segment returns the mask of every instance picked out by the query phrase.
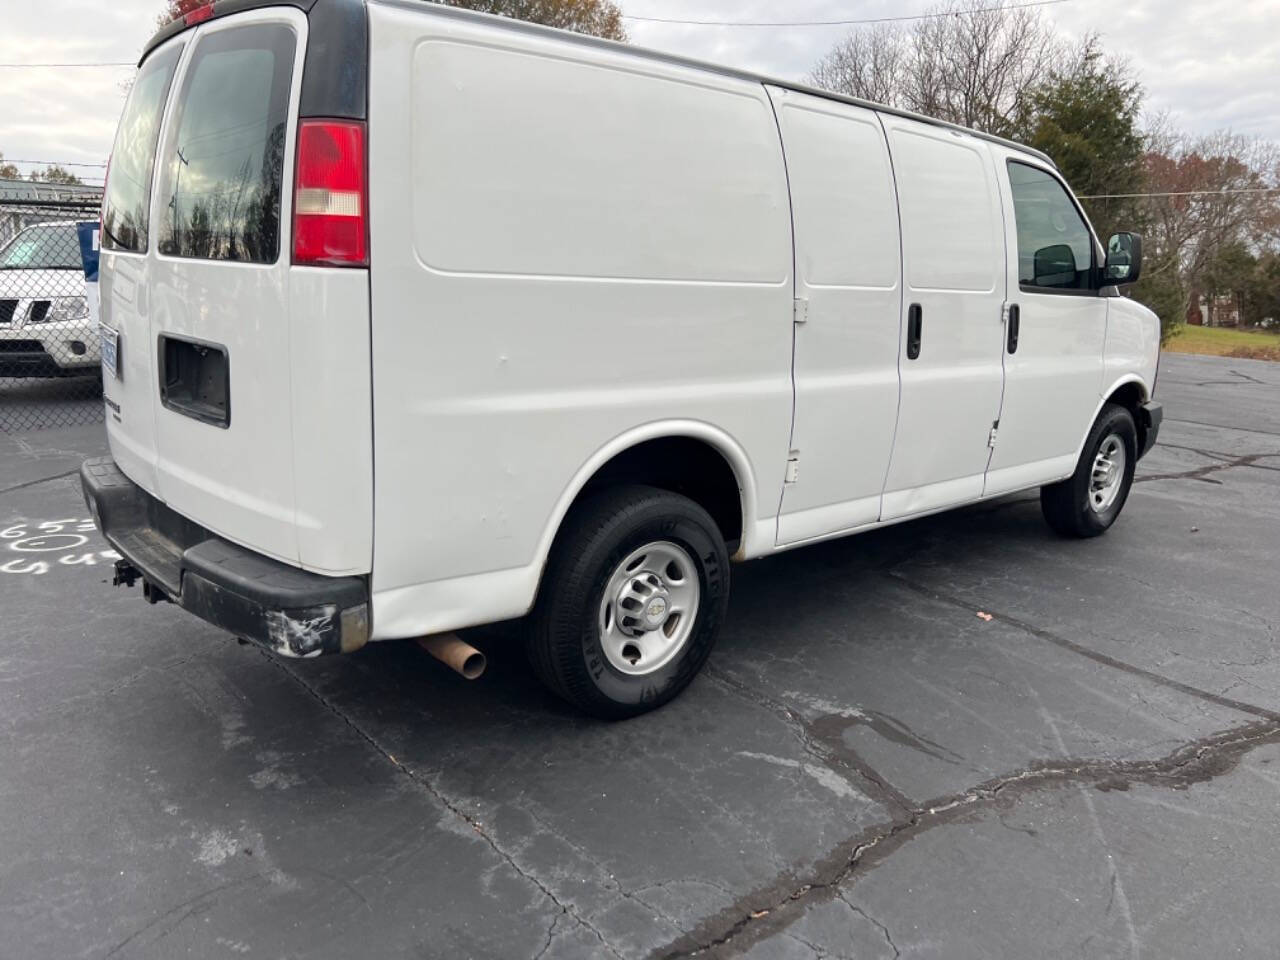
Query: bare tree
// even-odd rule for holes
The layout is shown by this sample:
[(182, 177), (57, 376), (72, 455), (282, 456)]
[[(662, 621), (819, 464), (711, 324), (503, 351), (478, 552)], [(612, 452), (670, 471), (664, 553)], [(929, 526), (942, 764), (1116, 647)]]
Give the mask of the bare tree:
[[(610, 0), (434, 0), (441, 3), (514, 18), (620, 41), (627, 40), (620, 9)], [(195, 8), (206, 4), (209, 0), (163, 0), (163, 7), (156, 21), (156, 27), (162, 27), (172, 20), (181, 18)]]
[(611, 0), (436, 0), (445, 4), (513, 18), (619, 41), (627, 40), (620, 9)]
[(1166, 117), (1158, 117), (1148, 129), (1144, 168), (1146, 191), (1143, 214), (1148, 266), (1144, 267), (1145, 283), (1153, 298), (1169, 304), (1165, 312), (1175, 313), (1178, 323), (1206, 283), (1206, 270), (1232, 245), (1239, 244), (1254, 252), (1274, 247), (1280, 240), (1280, 185), (1280, 147), (1269, 141), (1253, 139), (1225, 131), (1197, 138), (1174, 130)]
[(1069, 69), (1072, 51), (1056, 37), (1051, 26), (1036, 9), (993, 9), (988, 0), (952, 0), (929, 13), (942, 15), (916, 21), (908, 29), (884, 24), (855, 30), (833, 48), (813, 69), (811, 81), (825, 88), (1000, 134), (1007, 134), (1016, 129), (1025, 110), (1025, 96), (1052, 71)]
[(878, 24), (852, 33), (830, 50), (813, 69), (810, 80), (814, 85), (870, 101), (895, 106), (903, 106), (903, 92), (906, 86), (908, 45), (902, 29), (893, 24)]

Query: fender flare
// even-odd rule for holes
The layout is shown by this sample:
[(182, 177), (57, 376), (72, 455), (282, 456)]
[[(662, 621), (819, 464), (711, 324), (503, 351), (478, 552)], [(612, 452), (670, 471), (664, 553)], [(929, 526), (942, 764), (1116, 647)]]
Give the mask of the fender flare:
[(677, 437), (691, 438), (705, 442), (724, 457), (738, 484), (740, 508), (742, 513), (742, 536), (734, 559), (745, 559), (757, 539), (752, 528), (756, 520), (757, 496), (754, 471), (744, 448), (724, 430), (703, 421), (682, 419), (656, 421), (633, 427), (614, 437), (595, 451), (577, 470), (557, 501), (539, 539), (534, 561), (538, 569), (537, 583), (541, 583), (552, 545), (573, 503), (588, 483), (602, 467), (616, 456), (646, 441)]
[(1130, 383), (1137, 384), (1141, 392), (1143, 402), (1150, 400), (1151, 390), (1141, 377), (1131, 372), (1119, 376), (1100, 396), (1093, 415), (1086, 425), (1074, 452), (1074, 457), (1077, 463), (1085, 443), (1102, 409), (1106, 405), (1117, 390)]

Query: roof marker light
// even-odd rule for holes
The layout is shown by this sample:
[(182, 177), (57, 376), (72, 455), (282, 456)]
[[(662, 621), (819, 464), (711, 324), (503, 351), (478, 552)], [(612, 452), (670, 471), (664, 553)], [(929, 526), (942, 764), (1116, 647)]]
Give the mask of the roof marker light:
[(214, 2), (210, 2), (194, 8), (183, 15), (183, 21), (186, 26), (189, 27), (211, 19), (214, 14)]

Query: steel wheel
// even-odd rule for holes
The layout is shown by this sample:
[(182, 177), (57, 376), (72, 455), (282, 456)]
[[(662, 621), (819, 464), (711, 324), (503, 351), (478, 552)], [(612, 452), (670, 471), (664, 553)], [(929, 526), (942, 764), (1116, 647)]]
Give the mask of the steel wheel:
[(1122, 487), (1125, 473), (1126, 455), (1124, 443), (1117, 434), (1111, 433), (1103, 440), (1094, 459), (1091, 471), (1088, 498), (1091, 509), (1096, 513), (1105, 513), (1115, 501)]
[(668, 541), (655, 541), (632, 551), (616, 568), (606, 583), (599, 611), (600, 642), (606, 659), (619, 672), (633, 676), (642, 676), (661, 669), (679, 653), (692, 633), (696, 621), (701, 593), (697, 570), (692, 557), (683, 547)]

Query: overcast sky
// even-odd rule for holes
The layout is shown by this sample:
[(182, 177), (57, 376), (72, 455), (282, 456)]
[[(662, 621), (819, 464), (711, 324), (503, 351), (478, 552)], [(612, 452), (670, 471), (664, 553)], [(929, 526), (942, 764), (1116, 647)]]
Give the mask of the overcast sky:
[[(1066, 34), (1100, 31), (1109, 50), (1129, 57), (1147, 89), (1147, 110), (1170, 110), (1181, 127), (1205, 133), (1224, 127), (1280, 141), (1280, 0), (1067, 0), (1042, 10)], [(16, 69), (0, 67), (0, 150), (7, 159), (104, 162), (109, 152), (130, 68), (62, 68)], [(0, 21), (0, 63), (133, 61), (151, 32), (161, 0), (4, 0)], [(716, 27), (626, 21), (634, 43), (793, 79), (802, 79), (814, 62), (848, 30), (842, 27)], [(620, 0), (624, 14), (702, 20), (816, 20), (904, 15), (925, 12), (933, 0)], [(86, 176), (101, 176), (100, 169), (76, 168)]]

